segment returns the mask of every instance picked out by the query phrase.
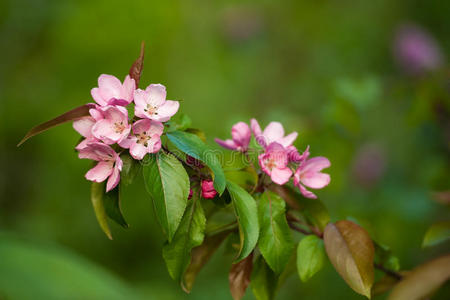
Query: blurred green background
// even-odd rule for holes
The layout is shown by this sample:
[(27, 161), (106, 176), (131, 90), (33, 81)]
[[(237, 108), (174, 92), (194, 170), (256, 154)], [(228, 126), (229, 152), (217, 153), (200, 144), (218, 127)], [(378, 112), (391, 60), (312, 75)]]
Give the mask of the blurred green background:
[[(169, 99), (182, 100), (182, 110), (192, 118), (194, 126), (205, 130), (211, 145), (214, 137), (227, 138), (233, 123), (255, 117), (264, 125), (273, 119), (282, 122), (288, 132), (296, 130), (300, 133), (295, 145), (302, 149), (309, 145), (313, 156), (327, 156), (331, 162), (331, 185), (317, 193), (330, 210), (333, 220), (352, 217), (364, 225), (378, 241), (391, 247), (405, 270), (449, 250), (449, 244), (429, 249), (421, 249), (422, 236), (430, 224), (449, 217), (447, 208), (433, 201), (432, 192), (450, 190), (449, 150), (450, 130), (449, 70), (445, 55), (450, 49), (450, 1), (429, 0), (375, 1), (135, 1), (1, 0), (0, 5), (0, 164), (0, 299), (230, 299), (227, 276), (232, 257), (219, 250), (200, 275), (190, 295), (185, 295), (167, 273), (161, 254), (163, 238), (140, 178), (123, 192), (123, 211), (131, 226), (127, 231), (112, 224), (114, 240), (110, 242), (99, 229), (89, 200), (90, 184), (83, 178), (91, 163), (78, 159), (74, 149), (79, 137), (69, 124), (56, 128), (29, 141), (20, 148), (15, 146), (28, 129), (74, 107), (91, 101), (90, 89), (96, 86), (99, 73), (113, 74), (122, 80), (138, 53), (141, 40), (146, 41), (147, 49), (141, 87), (151, 83), (166, 84)], [(441, 63), (431, 71), (411, 76), (396, 61), (392, 51), (397, 27), (409, 22), (421, 27), (434, 37), (442, 55)], [(364, 299), (352, 291), (329, 265), (306, 284), (294, 274), (280, 291), (277, 299)], [(249, 291), (245, 299), (254, 299)]]

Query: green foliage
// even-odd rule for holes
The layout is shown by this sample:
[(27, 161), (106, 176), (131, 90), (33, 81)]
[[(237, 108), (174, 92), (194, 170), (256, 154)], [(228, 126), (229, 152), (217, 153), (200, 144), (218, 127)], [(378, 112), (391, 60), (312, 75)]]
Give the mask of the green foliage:
[(274, 299), (277, 286), (278, 279), (277, 275), (273, 272), (267, 264), (262, 256), (259, 256), (256, 260), (254, 264), (253, 271), (251, 277), (251, 287), (253, 294), (257, 300), (269, 300)]
[(120, 183), (118, 186), (109, 192), (105, 194), (104, 199), (104, 204), (107, 216), (118, 224), (125, 228), (129, 226), (123, 216), (122, 209), (121, 211), (120, 194)]
[(423, 240), (422, 247), (427, 247), (436, 245), (444, 242), (450, 239), (450, 221), (442, 221), (444, 222), (439, 222), (432, 225), (427, 231), (425, 235)]
[(214, 153), (204, 143), (200, 138), (193, 134), (185, 132), (177, 131), (167, 133), (167, 136), (172, 143), (179, 149), (185, 153), (201, 161), (207, 165), (212, 171), (214, 175), (214, 186), (217, 192), (221, 195), (224, 190), (226, 185), (225, 176), (219, 161)]
[(258, 245), (261, 253), (272, 270), (278, 274), (282, 272), (286, 265), (289, 259), (294, 246), (291, 235), (291, 232), (286, 220), (285, 211), (285, 202), (278, 195), (266, 190), (261, 196), (258, 205), (258, 214), (260, 226), (260, 232)]
[(107, 215), (105, 209), (104, 199), (105, 191), (105, 187), (104, 183), (92, 182), (91, 187), (91, 200), (97, 220), (101, 228), (108, 238), (112, 239), (111, 232), (107, 220)]
[(240, 241), (240, 247), (239, 252), (234, 262), (238, 262), (248, 256), (254, 249), (258, 240), (259, 228), (256, 202), (250, 194), (238, 185), (230, 181), (227, 181), (227, 189), (231, 197), (235, 214), (239, 225)]
[(124, 184), (126, 186), (130, 185), (134, 180), (139, 173), (141, 168), (141, 166), (140, 162), (132, 158), (129, 153), (125, 153), (120, 155), (120, 157), (123, 163), (122, 170), (120, 174), (120, 185)]
[(163, 248), (163, 256), (167, 266), (168, 271), (172, 278), (178, 281), (183, 285), (183, 276), (191, 261), (191, 250), (195, 247), (201, 245), (203, 241), (206, 223), (204, 212), (197, 192), (189, 202), (185, 213), (176, 233), (171, 241), (166, 243)]
[(144, 179), (146, 188), (152, 198), (157, 218), (162, 227), (170, 243), (175, 234), (182, 218), (186, 207), (190, 187), (189, 178), (182, 164), (173, 156), (160, 151), (158, 154), (148, 156), (149, 158), (143, 168)]
[(300, 279), (304, 282), (308, 281), (312, 276), (322, 269), (323, 266), (326, 259), (323, 240), (315, 235), (310, 235), (303, 238), (299, 243), (297, 249), (297, 268)]

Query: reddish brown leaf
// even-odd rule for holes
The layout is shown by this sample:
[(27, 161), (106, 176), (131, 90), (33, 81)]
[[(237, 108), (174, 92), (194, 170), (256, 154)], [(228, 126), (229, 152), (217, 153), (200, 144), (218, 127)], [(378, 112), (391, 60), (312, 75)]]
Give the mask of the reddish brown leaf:
[(55, 118), (32, 128), (17, 145), (18, 147), (22, 144), (27, 140), (32, 137), (49, 129), (69, 121), (72, 121), (84, 117), (89, 116), (89, 110), (95, 106), (92, 104), (86, 104), (81, 106), (80, 106), (69, 111)]
[(197, 275), (203, 267), (209, 260), (223, 241), (233, 230), (227, 230), (212, 236), (209, 236), (204, 239), (203, 244), (199, 246), (194, 248), (191, 253), (191, 261), (189, 266), (184, 275), (181, 285), (184, 291), (188, 293), (190, 292), (194, 283), (195, 279)]
[(393, 290), (389, 296), (388, 300), (417, 300), (426, 298), (443, 284), (450, 279), (450, 255), (447, 255), (433, 260), (417, 267), (395, 286)]
[(368, 233), (362, 228), (351, 221), (344, 220), (334, 223), (329, 223), (325, 229), (324, 234), (324, 241), (327, 254), (331, 261), (337, 271), (347, 283), (354, 291), (370, 298), (371, 294), (371, 289), (374, 279), (374, 268), (373, 264), (374, 258), (374, 246)]
[(250, 279), (252, 271), (253, 265), (253, 252), (245, 258), (236, 264), (233, 264), (229, 274), (229, 279), (230, 291), (234, 300), (240, 300), (244, 295), (247, 288), (250, 283)]
[(143, 63), (144, 59), (145, 45), (144, 41), (142, 41), (141, 46), (140, 54), (138, 58), (133, 64), (130, 69), (129, 74), (131, 78), (135, 80), (135, 83), (137, 89), (139, 84), (139, 83), (143, 69), (144, 64)]

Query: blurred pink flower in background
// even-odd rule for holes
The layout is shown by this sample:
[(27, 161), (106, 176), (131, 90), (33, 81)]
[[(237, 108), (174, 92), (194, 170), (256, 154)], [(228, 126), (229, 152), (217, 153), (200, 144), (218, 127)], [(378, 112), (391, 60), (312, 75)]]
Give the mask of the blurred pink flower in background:
[(352, 169), (352, 176), (357, 183), (364, 187), (369, 188), (375, 185), (379, 180), (383, 174), (385, 170), (386, 160), (385, 153), (383, 149), (380, 145), (376, 144), (367, 144), (360, 147), (357, 152), (354, 159)]
[(427, 71), (431, 71), (440, 68), (443, 64), (443, 55), (437, 42), (432, 35), (425, 31), (424, 29), (412, 24), (405, 24), (397, 28), (394, 40), (393, 49), (395, 59), (401, 68), (407, 73), (411, 75), (420, 75)]

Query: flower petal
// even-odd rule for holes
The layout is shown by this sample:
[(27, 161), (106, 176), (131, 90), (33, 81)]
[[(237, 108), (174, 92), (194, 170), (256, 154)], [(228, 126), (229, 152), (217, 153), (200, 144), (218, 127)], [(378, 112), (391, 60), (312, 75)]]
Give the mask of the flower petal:
[(108, 192), (115, 188), (118, 184), (120, 181), (120, 172), (118, 168), (116, 167), (115, 166), (112, 172), (112, 173), (107, 182), (106, 188), (106, 192)]
[(100, 161), (96, 166), (88, 171), (85, 176), (86, 179), (91, 181), (98, 182), (103, 182), (109, 176), (110, 176), (113, 170), (113, 163), (110, 161)]
[(136, 89), (134, 92), (134, 101), (137, 107), (145, 108), (147, 105), (149, 96), (147, 92), (141, 89)]
[(102, 106), (107, 105), (107, 101), (104, 100), (100, 92), (100, 89), (98, 88), (94, 88), (92, 89), (91, 90), (91, 95), (97, 104)]
[(284, 134), (284, 130), (282, 124), (278, 122), (270, 122), (268, 126), (264, 129), (263, 135), (266, 140), (266, 143), (269, 144), (274, 141), (278, 141), (283, 138)]
[(327, 168), (331, 166), (331, 164), (329, 160), (325, 157), (314, 157), (312, 158), (307, 160), (302, 167), (303, 173), (314, 172), (318, 172), (325, 168)]
[(238, 146), (234, 141), (229, 139), (225, 140), (222, 140), (217, 138), (215, 140), (216, 143), (225, 148), (231, 150), (235, 150), (239, 147)]
[(320, 189), (326, 186), (330, 183), (330, 176), (329, 174), (308, 172), (301, 177), (301, 182), (306, 186), (315, 189)]
[(121, 99), (122, 85), (119, 79), (118, 80), (115, 76), (103, 74), (99, 77), (98, 81), (99, 91), (104, 101), (108, 102), (111, 98), (114, 98)]
[(139, 134), (141, 133), (149, 130), (151, 125), (151, 120), (147, 119), (142, 119), (133, 123), (133, 127), (132, 125), (134, 135), (135, 134)]
[(131, 156), (137, 160), (142, 160), (144, 156), (148, 153), (148, 148), (143, 145), (139, 143), (133, 143), (130, 148), (130, 152)]
[(92, 136), (91, 130), (96, 121), (91, 117), (86, 117), (74, 121), (73, 124), (73, 128), (84, 137), (86, 138)]
[(305, 187), (300, 184), (298, 186), (300, 191), (304, 197), (312, 199), (317, 199), (317, 196), (313, 193), (312, 192), (307, 190)]
[(149, 94), (148, 102), (146, 102), (154, 107), (158, 107), (162, 105), (165, 101), (166, 99), (166, 87), (160, 84), (150, 84), (146, 89), (145, 91)]
[(171, 116), (173, 116), (178, 111), (179, 107), (179, 102), (177, 101), (167, 100), (160, 106), (159, 107), (157, 111), (157, 115), (152, 115), (152, 119), (156, 121), (165, 122), (169, 120)]
[(285, 147), (291, 146), (295, 140), (297, 138), (298, 134), (297, 132), (293, 132), (288, 135), (284, 137), (277, 141)]
[(240, 146), (245, 150), (246, 150), (250, 141), (251, 137), (251, 132), (250, 128), (247, 124), (243, 122), (238, 122), (240, 123), (235, 124), (232, 128), (231, 134), (234, 142)]
[(292, 175), (292, 170), (291, 170), (287, 167), (283, 168), (274, 168), (271, 173), (271, 178), (273, 182), (278, 184), (281, 185), (287, 183)]
[(134, 93), (136, 87), (135, 80), (133, 79), (128, 75), (127, 75), (124, 80), (122, 88), (122, 95), (124, 100), (127, 100), (128, 103), (132, 103), (130, 102), (133, 101)]

